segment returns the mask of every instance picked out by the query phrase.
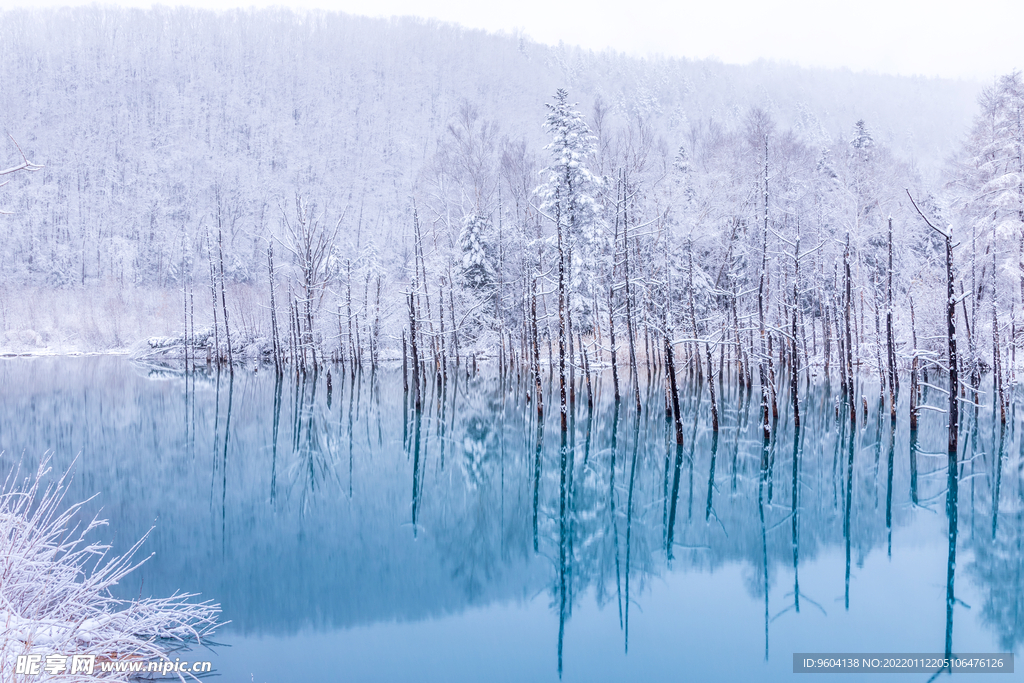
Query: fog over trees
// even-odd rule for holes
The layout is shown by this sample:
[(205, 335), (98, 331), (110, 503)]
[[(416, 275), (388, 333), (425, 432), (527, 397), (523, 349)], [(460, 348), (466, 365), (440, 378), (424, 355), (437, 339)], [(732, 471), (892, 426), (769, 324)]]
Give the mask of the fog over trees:
[[(736, 373), (746, 383), (763, 368), (770, 381), (779, 362), (847, 376), (855, 365), (885, 374), (910, 365), (914, 350), (943, 352), (945, 251), (909, 201), (908, 190), (932, 223), (954, 226), (956, 295), (972, 334), (961, 351), (969, 375), (1015, 353), (1019, 295), (1024, 295), (1024, 217), (1020, 74), (1004, 76), (978, 96), (974, 84), (809, 70), (770, 64), (734, 67), (711, 62), (636, 58), (539, 45), (520, 35), (491, 35), (440, 23), (273, 10), (214, 13), (188, 9), (131, 10), (95, 8), (0, 13), (0, 109), (3, 125), (40, 172), (16, 175), (1, 192), (7, 215), (0, 217), (1, 344), (6, 350), (124, 348), (158, 334), (149, 344), (193, 363), (259, 358), (309, 369), (333, 360), (355, 366), (415, 354), (431, 377), (482, 356), (534, 371), (564, 356), (570, 374), (595, 364), (659, 366), (672, 349), (684, 362)], [(6, 157), (19, 162), (20, 150), (8, 143)]]

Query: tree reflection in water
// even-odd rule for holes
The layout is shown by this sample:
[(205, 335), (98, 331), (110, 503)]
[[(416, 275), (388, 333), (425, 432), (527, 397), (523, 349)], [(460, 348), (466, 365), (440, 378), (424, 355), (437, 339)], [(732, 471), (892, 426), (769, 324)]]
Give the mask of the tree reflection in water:
[[(280, 377), (268, 372), (223, 375), (143, 368), (119, 358), (7, 360), (0, 367), (0, 448), (27, 461), (51, 448), (58, 468), (80, 453), (72, 495), (85, 498), (97, 491), (118, 543), (141, 535), (160, 517), (149, 545), (158, 555), (138, 571), (146, 593), (197, 591), (220, 602), (240, 633), (270, 635), (333, 630), (392, 621), (411, 622), (547, 595), (557, 636), (552, 671), (574, 668), (580, 606), (608, 604), (626, 656), (637, 633), (649, 634), (643, 610), (653, 585), (695, 572), (727, 578), (730, 565), (747, 568), (746, 597), (722, 583), (722, 604), (753, 600), (762, 604), (764, 659), (785, 659), (778, 638), (828, 614), (818, 587), (829, 581), (850, 613), (880, 587), (867, 576), (878, 568), (862, 559), (876, 553), (893, 567), (929, 535), (939, 499), (946, 500), (945, 640), (929, 639), (935, 651), (955, 652), (957, 635), (979, 617), (1000, 649), (1013, 652), (1024, 642), (1024, 494), (1021, 484), (1024, 440), (1015, 409), (1004, 429), (985, 406), (964, 416), (962, 453), (945, 455), (944, 414), (922, 410), (918, 430), (909, 430), (904, 398), (891, 422), (885, 402), (855, 425), (826, 385), (807, 384), (800, 397), (801, 427), (794, 430), (786, 393), (780, 393), (780, 416), (766, 434), (751, 392), (723, 381), (719, 386), (721, 431), (713, 433), (703, 380), (680, 373), (680, 399), (686, 442), (677, 447), (673, 420), (664, 420), (663, 376), (642, 377), (643, 411), (612, 397), (610, 375), (592, 374), (593, 403), (578, 401), (563, 433), (556, 410), (541, 418), (524, 394), (535, 378), (450, 372), (446, 381), (425, 383), (419, 408), (404, 388), (400, 370), (336, 374), (328, 394), (326, 372)], [(982, 595), (982, 605), (967, 613), (958, 598), (966, 582)], [(705, 479), (704, 515), (692, 515), (694, 484)], [(913, 635), (933, 632), (907, 614), (901, 628)], [(703, 616), (684, 611), (677, 615), (676, 628)], [(826, 559), (844, 556), (843, 577)], [(4, 476), (16, 461), (6, 454), (1, 461)], [(957, 555), (966, 559), (966, 571), (956, 572)], [(991, 434), (992, 454), (980, 450)], [(139, 583), (121, 589), (137, 596)], [(556, 403), (547, 383), (547, 406)]]

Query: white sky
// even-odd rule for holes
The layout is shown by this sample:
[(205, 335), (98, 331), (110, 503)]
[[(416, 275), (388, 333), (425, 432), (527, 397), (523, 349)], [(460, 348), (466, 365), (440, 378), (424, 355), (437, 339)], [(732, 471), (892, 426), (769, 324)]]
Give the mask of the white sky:
[[(296, 8), (322, 8), (373, 16), (412, 15), (434, 18), (492, 31), (522, 30), (534, 40), (555, 45), (560, 41), (595, 49), (609, 48), (635, 55), (657, 54), (697, 58), (713, 57), (727, 63), (747, 63), (761, 59), (789, 62), (805, 66), (841, 67), (895, 74), (966, 78), (988, 82), (1002, 73), (1024, 68), (1024, 43), (1021, 28), (1024, 24), (1024, 0), (975, 0), (955, 3), (915, 0), (692, 0), (688, 2), (647, 0), (403, 0), (295, 0), (288, 2), (261, 0), (189, 0), (163, 3), (225, 8), (284, 4)], [(93, 4), (79, 0), (0, 0), (0, 7)], [(150, 6), (146, 0), (123, 0), (111, 4)]]

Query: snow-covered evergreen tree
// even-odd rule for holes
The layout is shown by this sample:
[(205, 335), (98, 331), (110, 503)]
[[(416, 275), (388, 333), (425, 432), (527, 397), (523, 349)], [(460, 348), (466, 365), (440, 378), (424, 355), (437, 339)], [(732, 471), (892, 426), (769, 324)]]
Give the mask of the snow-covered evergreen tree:
[(460, 275), (464, 286), (478, 294), (482, 294), (491, 288), (495, 279), (495, 270), (492, 263), (490, 243), (491, 223), (488, 218), (478, 213), (472, 213), (466, 216), (459, 238), (459, 245), (461, 250)]
[(570, 238), (595, 239), (598, 232), (594, 196), (600, 182), (587, 166), (587, 162), (594, 152), (595, 139), (581, 113), (568, 103), (568, 94), (566, 90), (558, 89), (555, 103), (546, 105), (549, 111), (545, 123), (545, 130), (552, 136), (552, 142), (544, 148), (550, 151), (552, 162), (544, 171), (548, 177), (547, 182), (536, 190), (543, 200), (542, 208), (566, 228)]
[(567, 90), (558, 89), (554, 104), (547, 104), (548, 114), (544, 125), (553, 140), (546, 148), (551, 153), (551, 163), (544, 171), (548, 180), (535, 190), (542, 200), (542, 209), (556, 224), (556, 231), (563, 236), (571, 310), (579, 313), (573, 325), (590, 328), (592, 311), (587, 307), (598, 271), (597, 264), (599, 259), (602, 233), (595, 198), (601, 180), (590, 171), (587, 164), (595, 149), (595, 139), (581, 113), (569, 102)]
[(976, 121), (962, 155), (960, 173), (955, 183), (966, 191), (963, 201), (976, 222), (987, 223), (995, 220), (997, 229), (1006, 236), (1024, 234), (1024, 81), (1019, 71), (1000, 78), (994, 86), (986, 91), (980, 98), (982, 110)]
[(874, 140), (868, 129), (864, 119), (860, 119), (855, 123), (853, 139), (851, 141), (851, 147), (858, 151), (862, 160), (868, 160), (871, 156), (875, 146)]

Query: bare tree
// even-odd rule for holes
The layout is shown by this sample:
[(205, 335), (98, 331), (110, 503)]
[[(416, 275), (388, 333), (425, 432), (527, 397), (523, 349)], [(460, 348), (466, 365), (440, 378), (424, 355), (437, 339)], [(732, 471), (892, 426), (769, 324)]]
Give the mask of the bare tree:
[(959, 386), (957, 362), (956, 329), (956, 299), (954, 293), (953, 246), (952, 235), (952, 226), (944, 230), (935, 226), (920, 209), (908, 190), (907, 194), (918, 213), (928, 226), (941, 235), (944, 240), (947, 290), (946, 295), (946, 312), (949, 378), (948, 437), (948, 451), (951, 460), (955, 460), (958, 448), (958, 392)]
[(314, 318), (330, 280), (329, 262), (341, 224), (345, 216), (344, 211), (332, 229), (324, 224), (324, 212), (317, 213), (315, 204), (297, 194), (295, 200), (294, 218), (290, 221), (287, 213), (282, 206), (282, 222), (285, 232), (284, 239), (280, 241), (283, 247), (291, 253), (301, 277), (303, 316), (305, 320), (305, 330), (300, 333), (299, 346), (313, 351), (312, 358), (315, 371), (317, 366), (313, 332), (314, 328)]

